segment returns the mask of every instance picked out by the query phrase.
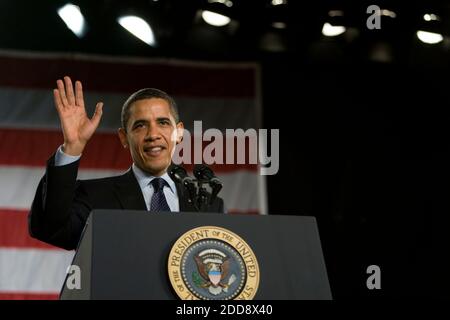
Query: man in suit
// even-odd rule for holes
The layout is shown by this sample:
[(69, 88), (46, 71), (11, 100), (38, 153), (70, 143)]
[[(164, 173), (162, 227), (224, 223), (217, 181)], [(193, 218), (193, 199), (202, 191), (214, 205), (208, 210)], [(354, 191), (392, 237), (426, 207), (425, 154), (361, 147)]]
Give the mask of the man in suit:
[[(81, 181), (77, 179), (79, 160), (86, 145), (100, 123), (103, 103), (97, 103), (94, 115), (90, 120), (86, 113), (81, 82), (76, 81), (74, 90), (70, 77), (64, 77), (64, 81), (59, 79), (53, 96), (61, 123), (64, 139), (64, 143), (48, 161), (45, 174), (39, 183), (29, 216), (29, 229), (31, 236), (43, 241), (69, 250), (76, 248), (89, 213), (94, 209), (125, 209), (157, 211), (197, 211), (189, 200), (187, 189), (173, 181), (167, 173), (176, 144), (181, 143), (184, 125), (179, 119), (177, 107), (173, 99), (164, 92), (157, 89), (142, 89), (131, 95), (123, 105), (121, 118), (122, 126), (118, 131), (119, 138), (124, 148), (129, 149), (133, 162), (131, 168), (121, 176)], [(218, 198), (206, 209), (210, 212), (224, 212), (223, 200)]]

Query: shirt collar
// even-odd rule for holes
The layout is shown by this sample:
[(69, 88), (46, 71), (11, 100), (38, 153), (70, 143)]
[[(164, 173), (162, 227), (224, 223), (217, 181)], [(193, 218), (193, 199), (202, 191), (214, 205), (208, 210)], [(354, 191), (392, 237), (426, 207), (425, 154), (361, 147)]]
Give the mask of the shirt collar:
[[(142, 170), (137, 166), (133, 163), (132, 166), (132, 170), (136, 178), (141, 189), (142, 190), (149, 185), (152, 180), (156, 177), (149, 174)], [(175, 183), (170, 177), (167, 172), (165, 174), (160, 177), (166, 181), (172, 192), (172, 193), (176, 193), (176, 187)]]

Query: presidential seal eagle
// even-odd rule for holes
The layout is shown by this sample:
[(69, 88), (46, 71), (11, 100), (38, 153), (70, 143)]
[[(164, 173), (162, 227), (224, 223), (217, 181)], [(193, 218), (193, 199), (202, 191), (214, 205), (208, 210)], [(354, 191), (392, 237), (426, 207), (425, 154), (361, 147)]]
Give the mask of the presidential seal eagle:
[(207, 249), (194, 256), (198, 271), (205, 282), (200, 286), (209, 290), (210, 293), (217, 295), (223, 291), (227, 292), (228, 288), (236, 278), (232, 275), (226, 284), (225, 281), (229, 273), (230, 261), (229, 257), (222, 252), (216, 249)]

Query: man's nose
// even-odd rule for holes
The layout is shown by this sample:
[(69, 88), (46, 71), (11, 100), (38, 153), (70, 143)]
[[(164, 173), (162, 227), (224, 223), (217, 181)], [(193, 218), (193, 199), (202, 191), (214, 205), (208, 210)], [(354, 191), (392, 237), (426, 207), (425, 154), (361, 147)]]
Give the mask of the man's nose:
[(156, 140), (162, 137), (157, 126), (153, 125), (150, 125), (148, 128), (146, 137), (144, 138), (147, 140), (151, 141)]

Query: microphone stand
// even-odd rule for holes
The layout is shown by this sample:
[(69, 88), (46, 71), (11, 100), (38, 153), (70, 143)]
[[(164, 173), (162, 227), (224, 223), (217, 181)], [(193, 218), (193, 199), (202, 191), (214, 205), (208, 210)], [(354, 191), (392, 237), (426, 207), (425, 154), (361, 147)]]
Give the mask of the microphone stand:
[(218, 194), (222, 188), (222, 184), (220, 183), (216, 183), (211, 180), (210, 181), (210, 186), (212, 190), (211, 196), (209, 201), (209, 205), (211, 205), (217, 197)]
[(208, 193), (205, 187), (203, 187), (204, 181), (200, 180), (197, 179), (198, 192), (197, 199), (197, 205), (200, 210), (198, 211), (206, 211), (208, 203)]
[(197, 211), (198, 212), (200, 211), (198, 206), (197, 204), (198, 200), (197, 189), (195, 185), (186, 181), (184, 184), (185, 187), (188, 191), (189, 196), (188, 198), (188, 202), (193, 204), (194, 207)]

